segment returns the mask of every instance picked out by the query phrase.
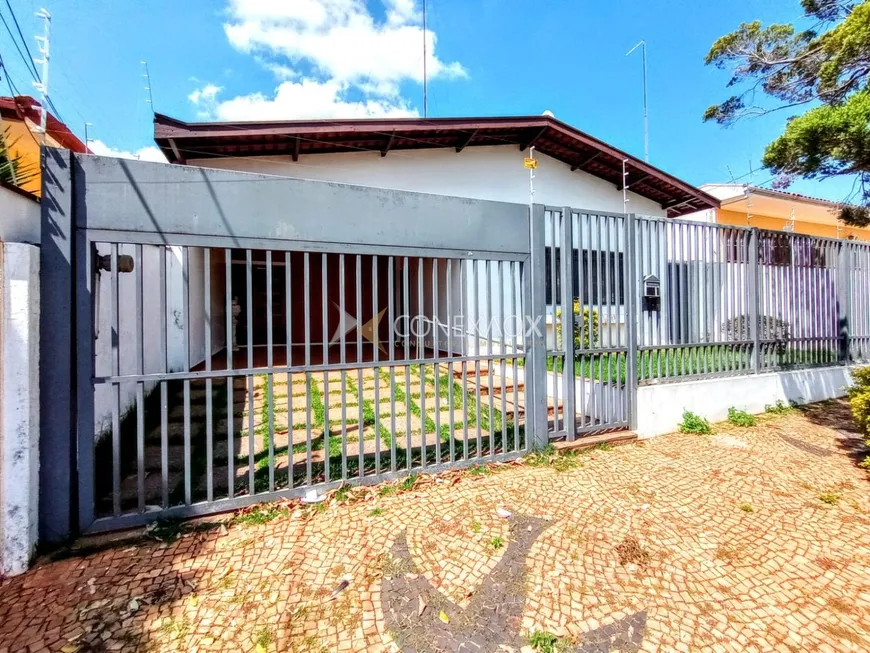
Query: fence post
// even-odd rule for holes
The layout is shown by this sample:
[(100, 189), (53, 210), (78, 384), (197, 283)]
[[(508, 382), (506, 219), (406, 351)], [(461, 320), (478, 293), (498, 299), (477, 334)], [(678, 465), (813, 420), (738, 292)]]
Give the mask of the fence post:
[[(549, 442), (547, 404), (546, 335), (546, 325), (541, 323), (544, 319), (546, 308), (545, 287), (546, 283), (544, 206), (536, 204), (530, 207), (530, 260), (527, 290), (529, 301), (526, 314), (529, 333), (527, 354), (528, 368), (526, 378), (526, 409), (531, 415), (531, 446), (543, 449)], [(527, 447), (530, 442), (527, 436)]]
[(42, 147), (42, 175), (40, 291), (39, 319), (40, 365), (39, 447), (41, 459), (39, 497), (39, 535), (41, 541), (59, 541), (65, 539), (74, 528), (76, 456), (75, 383), (76, 346), (73, 329), (75, 322), (74, 296), (75, 266), (75, 224), (73, 216), (73, 157), (69, 151), (48, 147)]
[(628, 291), (626, 295), (626, 323), (627, 339), (626, 384), (625, 391), (628, 395), (629, 429), (637, 430), (638, 418), (637, 412), (638, 360), (638, 326), (641, 286), (637, 272), (636, 227), (637, 223), (636, 215), (632, 213), (626, 216), (625, 227), (625, 255), (627, 262), (627, 279)]
[(838, 249), (838, 295), (837, 300), (838, 312), (838, 341), (839, 347), (838, 362), (842, 364), (849, 364), (851, 357), (851, 261), (851, 248), (848, 242), (840, 241)]
[(759, 230), (756, 226), (750, 230), (749, 245), (749, 277), (748, 290), (750, 299), (749, 304), (749, 321), (753, 343), (752, 356), (752, 372), (758, 375), (761, 371), (761, 328), (760, 321), (759, 262)]
[(562, 313), (562, 345), (565, 356), (563, 370), (564, 393), (563, 398), (563, 415), (568, 441), (573, 441), (575, 437), (576, 398), (575, 393), (574, 358), (573, 269), (573, 229), (572, 208), (565, 206), (562, 211), (561, 284), (562, 295), (561, 299)]

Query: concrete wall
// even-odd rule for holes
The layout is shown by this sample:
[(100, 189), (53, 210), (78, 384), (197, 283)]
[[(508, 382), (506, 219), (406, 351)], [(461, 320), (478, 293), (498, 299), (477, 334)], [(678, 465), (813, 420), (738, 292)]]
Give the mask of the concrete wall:
[(710, 421), (724, 421), (727, 417), (728, 408), (732, 406), (750, 413), (762, 413), (767, 405), (773, 405), (778, 401), (805, 404), (843, 396), (851, 382), (850, 369), (845, 367), (822, 368), (777, 372), (761, 374), (639, 386), (637, 395), (638, 435), (643, 438), (674, 432), (678, 429), (684, 411), (688, 410)]
[(39, 451), (39, 248), (28, 244), (1, 242), (0, 247), (0, 575), (12, 575), (24, 572), (35, 549), (38, 531)]
[(32, 196), (15, 188), (0, 184), (0, 241), (26, 243), (38, 245), (40, 241), (41, 226), (40, 205)]

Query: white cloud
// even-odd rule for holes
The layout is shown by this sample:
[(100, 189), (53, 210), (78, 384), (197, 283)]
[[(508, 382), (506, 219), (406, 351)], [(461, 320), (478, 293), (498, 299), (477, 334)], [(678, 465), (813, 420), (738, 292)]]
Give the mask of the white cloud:
[(90, 140), (88, 146), (92, 153), (98, 155), (118, 158), (133, 159), (154, 162), (166, 163), (167, 160), (160, 150), (155, 146), (148, 146), (141, 148), (134, 152), (120, 150), (107, 145), (100, 140)]
[[(188, 96), (201, 115), (227, 120), (310, 118), (342, 118), (417, 115), (417, 111), (400, 95), (401, 84), (405, 82), (421, 83), (423, 76), (423, 32), (417, 0), (382, 0), (385, 19), (376, 19), (364, 0), (229, 0), (225, 33), (233, 48), (252, 55), (280, 81), (272, 96), (256, 93), (222, 101), (217, 98), (221, 89), (213, 84), (204, 84)], [(459, 62), (443, 62), (436, 54), (437, 38), (429, 28), (425, 32), (428, 78), (464, 79), (468, 74)]]
[[(269, 12), (265, 8), (272, 5), (261, 0), (230, 0), (230, 21), (223, 26), (231, 44), (243, 52), (265, 51), (295, 61), (308, 61), (323, 75), (345, 82), (356, 83), (365, 82), (397, 84), (404, 80), (422, 81), (422, 52), (423, 32), (413, 0), (385, 0), (387, 20), (379, 25), (369, 12), (364, 0), (307, 0), (285, 3)], [(436, 56), (436, 33), (426, 29), (427, 73), (430, 78), (467, 76), (459, 62), (445, 63)]]
[(194, 90), (188, 97), (191, 102), (195, 104), (202, 102), (214, 101), (217, 93), (221, 91), (222, 87), (209, 83), (203, 86), (202, 88)]
[(407, 117), (419, 114), (400, 98), (371, 98), (358, 101), (347, 101), (341, 98), (347, 86), (335, 80), (320, 82), (310, 79), (303, 79), (298, 82), (288, 81), (281, 83), (276, 89), (273, 97), (267, 97), (260, 93), (240, 96), (225, 101), (199, 102), (200, 107), (216, 119), (226, 121), (306, 119), (392, 117)]

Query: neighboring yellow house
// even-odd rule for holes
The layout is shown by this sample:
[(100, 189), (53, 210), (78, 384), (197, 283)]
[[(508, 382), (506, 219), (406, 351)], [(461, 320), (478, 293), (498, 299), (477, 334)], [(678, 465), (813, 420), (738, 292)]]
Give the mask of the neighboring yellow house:
[[(30, 96), (7, 97), (0, 97), (0, 129), (4, 130), (12, 157), (20, 161), (20, 166), (30, 173), (27, 180), (17, 185), (21, 188), (37, 196), (41, 195), (40, 150), (40, 136), (39, 129), (41, 104)], [(68, 149), (83, 154), (88, 151), (86, 146), (68, 127), (49, 112), (46, 121), (46, 146)]]
[(729, 225), (749, 226), (778, 231), (788, 231), (815, 236), (865, 241), (870, 242), (870, 229), (846, 226), (837, 219), (839, 203), (782, 191), (741, 184), (705, 184), (700, 189), (721, 200), (721, 208), (704, 211), (706, 221)]

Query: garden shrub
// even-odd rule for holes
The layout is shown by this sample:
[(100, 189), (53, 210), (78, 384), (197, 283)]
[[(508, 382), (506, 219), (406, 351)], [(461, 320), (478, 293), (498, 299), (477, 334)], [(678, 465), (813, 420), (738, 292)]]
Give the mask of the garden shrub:
[(870, 436), (870, 366), (865, 368), (853, 370), (852, 374), (854, 385), (849, 389), (848, 394), (850, 402), (851, 412), (859, 427), (865, 435)]
[(728, 421), (735, 426), (744, 427), (749, 427), (754, 426), (756, 421), (754, 416), (744, 411), (736, 409), (735, 407), (730, 407), (728, 410)]
[(683, 420), (679, 427), (680, 432), (684, 433), (707, 434), (711, 432), (711, 428), (709, 422), (705, 419), (689, 411), (684, 411), (683, 416)]
[[(773, 316), (763, 315), (758, 317), (759, 325), (759, 335), (762, 340), (772, 340), (783, 345), (789, 340), (790, 326), (788, 322)], [(722, 327), (726, 340), (732, 341), (737, 340), (751, 340), (753, 336), (750, 328), (751, 324), (750, 315), (741, 315), (723, 322)]]
[[(579, 318), (581, 313), (581, 309), (579, 300), (574, 300), (573, 305), (573, 312), (575, 317), (573, 331), (573, 340), (574, 348), (588, 349), (598, 344), (599, 332), (599, 315), (598, 311), (587, 307), (582, 307), (582, 325)], [(561, 341), (562, 337), (561, 309), (556, 310), (556, 335), (557, 343)]]

